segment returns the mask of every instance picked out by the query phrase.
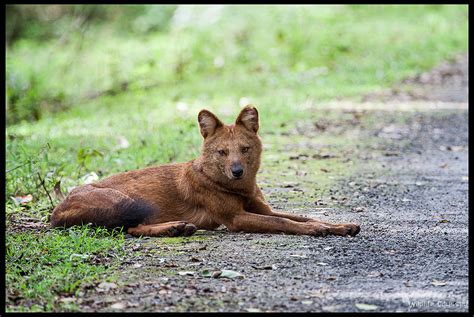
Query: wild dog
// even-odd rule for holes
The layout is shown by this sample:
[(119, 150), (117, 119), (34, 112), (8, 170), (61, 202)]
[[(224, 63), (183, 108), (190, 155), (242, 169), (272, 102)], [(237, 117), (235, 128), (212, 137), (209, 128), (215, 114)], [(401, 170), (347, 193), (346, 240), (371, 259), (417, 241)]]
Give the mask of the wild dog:
[(234, 124), (225, 125), (214, 114), (207, 110), (201, 110), (198, 115), (200, 131), (204, 139), (200, 156), (188, 162), (162, 165), (125, 172), (108, 177), (95, 183), (80, 186), (71, 191), (67, 197), (54, 209), (50, 219), (52, 226), (70, 226), (90, 223), (94, 225), (110, 227), (124, 227), (129, 234), (136, 236), (166, 236), (191, 235), (198, 229), (212, 230), (224, 224), (232, 232), (278, 233), (320, 236), (325, 236), (329, 234), (343, 236), (354, 236), (361, 230), (357, 224), (334, 224), (298, 215), (273, 211), (256, 182), (256, 176), (260, 166), (262, 150), (262, 143), (258, 134), (259, 126), (259, 115), (256, 108), (250, 105), (242, 109)]

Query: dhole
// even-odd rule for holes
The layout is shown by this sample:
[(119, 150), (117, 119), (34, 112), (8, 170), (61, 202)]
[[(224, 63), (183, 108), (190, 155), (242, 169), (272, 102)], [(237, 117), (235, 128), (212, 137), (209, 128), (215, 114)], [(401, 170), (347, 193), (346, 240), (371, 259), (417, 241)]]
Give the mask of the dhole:
[(256, 107), (248, 106), (241, 111), (234, 124), (224, 125), (214, 114), (207, 110), (200, 111), (198, 118), (201, 133), (204, 139), (201, 156), (186, 163), (169, 164), (126, 172), (108, 177), (100, 181), (75, 188), (54, 210), (51, 216), (51, 225), (56, 226), (69, 226), (89, 223), (110, 227), (124, 227), (130, 235), (165, 236), (191, 235), (198, 229), (212, 230), (223, 224), (231, 231), (239, 231), (261, 233), (279, 233), (324, 236), (330, 234), (344, 236), (357, 234), (361, 228), (355, 224), (333, 224), (297, 215), (275, 212), (270, 208), (256, 182), (256, 175), (259, 168), (262, 149), (261, 140), (257, 133), (259, 126), (259, 117)]

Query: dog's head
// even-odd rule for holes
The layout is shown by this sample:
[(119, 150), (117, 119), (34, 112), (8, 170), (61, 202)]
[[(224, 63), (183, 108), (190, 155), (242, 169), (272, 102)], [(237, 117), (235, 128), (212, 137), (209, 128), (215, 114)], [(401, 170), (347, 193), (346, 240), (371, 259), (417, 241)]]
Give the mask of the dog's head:
[(207, 171), (215, 178), (225, 183), (233, 183), (254, 180), (260, 164), (260, 158), (262, 150), (261, 140), (257, 134), (259, 127), (259, 118), (257, 109), (250, 105), (242, 109), (234, 124), (228, 125), (223, 124), (214, 114), (207, 110), (200, 110), (198, 118), (201, 133), (204, 138), (202, 150), (203, 163)]

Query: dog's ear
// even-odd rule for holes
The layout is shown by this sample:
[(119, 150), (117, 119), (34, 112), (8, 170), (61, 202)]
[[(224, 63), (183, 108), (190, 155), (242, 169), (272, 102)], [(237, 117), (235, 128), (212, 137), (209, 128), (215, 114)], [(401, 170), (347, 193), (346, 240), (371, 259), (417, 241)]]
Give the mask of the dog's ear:
[(241, 125), (245, 127), (247, 129), (253, 132), (257, 133), (257, 132), (259, 128), (259, 122), (258, 113), (257, 109), (253, 106), (252, 105), (248, 105), (242, 109), (239, 115), (236, 120), (236, 125)]
[(203, 137), (206, 138), (214, 134), (217, 129), (222, 126), (223, 126), (223, 124), (214, 114), (209, 111), (205, 109), (204, 109), (199, 112), (198, 116), (198, 120), (200, 127), (200, 131)]

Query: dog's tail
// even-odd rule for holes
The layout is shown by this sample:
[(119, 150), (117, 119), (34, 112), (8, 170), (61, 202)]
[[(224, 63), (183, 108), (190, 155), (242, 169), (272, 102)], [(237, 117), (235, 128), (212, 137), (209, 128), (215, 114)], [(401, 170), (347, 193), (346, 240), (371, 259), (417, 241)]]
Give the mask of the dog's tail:
[(82, 205), (80, 208), (75, 208), (74, 204), (70, 204), (67, 198), (56, 207), (50, 217), (50, 222), (53, 227), (70, 227), (76, 225), (91, 224), (95, 226), (103, 226), (109, 228), (115, 228), (123, 226), (125, 230), (131, 227), (135, 227), (146, 222), (147, 218), (156, 213), (156, 208), (145, 202), (140, 200), (129, 199), (120, 201), (110, 206), (110, 208), (100, 208)]

